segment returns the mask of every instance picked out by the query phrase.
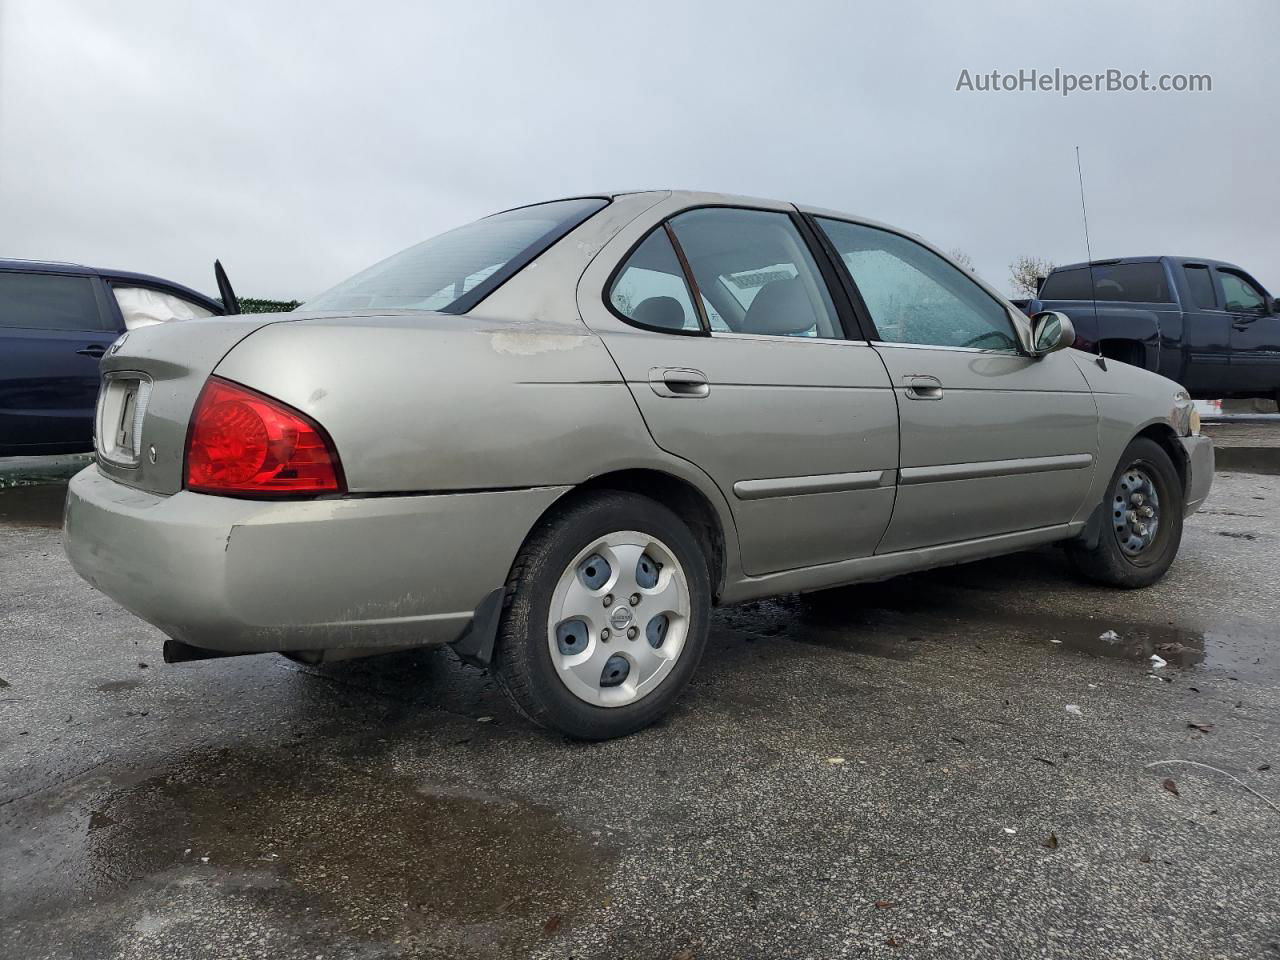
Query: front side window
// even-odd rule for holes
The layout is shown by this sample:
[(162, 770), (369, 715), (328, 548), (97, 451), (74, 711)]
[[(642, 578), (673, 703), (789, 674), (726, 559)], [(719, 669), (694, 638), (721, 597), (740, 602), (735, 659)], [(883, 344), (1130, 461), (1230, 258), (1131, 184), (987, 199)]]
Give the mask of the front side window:
[(390, 257), (312, 299), (303, 306), (309, 310), (417, 309), (456, 313), (464, 313), (557, 241), (608, 203), (602, 198), (584, 198), (540, 204), (496, 214), (440, 235)]
[(706, 305), (711, 330), (765, 336), (839, 338), (843, 335), (826, 284), (800, 233), (787, 213), (719, 207), (695, 209), (675, 216), (670, 223)]
[(1215, 309), (1217, 305), (1213, 283), (1208, 266), (1184, 265), (1184, 273), (1194, 304), (1201, 309)]
[(101, 318), (91, 278), (65, 275), (0, 272), (0, 327), (79, 331), (98, 331), (108, 328)]
[(1236, 312), (1261, 313), (1265, 312), (1266, 299), (1261, 292), (1242, 276), (1230, 271), (1218, 270), (1222, 284), (1226, 310)]
[(832, 243), (849, 272), (864, 301), (881, 341), (944, 347), (960, 347), (1017, 352), (1020, 347), (1006, 309), (961, 270), (923, 246), (903, 236), (868, 226), (821, 218), (817, 221)]

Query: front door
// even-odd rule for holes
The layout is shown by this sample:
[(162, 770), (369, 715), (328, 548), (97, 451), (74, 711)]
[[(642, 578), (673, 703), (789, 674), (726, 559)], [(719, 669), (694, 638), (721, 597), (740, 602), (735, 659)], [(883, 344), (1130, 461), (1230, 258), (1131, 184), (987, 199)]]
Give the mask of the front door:
[(846, 269), (876, 331), (876, 344), (897, 394), (901, 425), (899, 490), (892, 520), (877, 553), (887, 553), (1057, 525), (1070, 521), (1082, 505), (1094, 471), (1098, 445), (1098, 415), (1090, 388), (1067, 350), (1036, 359), (1024, 353), (1008, 309), (959, 268), (912, 239), (891, 231), (820, 217), (816, 221)]
[(871, 555), (891, 518), (898, 453), (898, 423), (894, 396), (882, 362), (868, 344), (847, 339), (828, 288), (792, 212), (708, 206), (684, 212), (652, 230), (615, 273), (602, 299), (597, 288), (579, 298), (585, 320), (599, 333), (615, 359), (657, 444), (707, 472), (731, 504), (746, 573), (754, 575)]
[(1280, 318), (1273, 314), (1270, 300), (1252, 279), (1241, 272), (1225, 268), (1216, 268), (1226, 310), (1231, 322), (1231, 381), (1233, 389), (1239, 393), (1273, 397), (1280, 388)]
[(99, 384), (99, 360), (120, 333), (108, 327), (99, 303), (99, 281), (93, 277), (48, 273), (0, 272), (0, 452), (39, 454), (92, 450), (93, 418)]

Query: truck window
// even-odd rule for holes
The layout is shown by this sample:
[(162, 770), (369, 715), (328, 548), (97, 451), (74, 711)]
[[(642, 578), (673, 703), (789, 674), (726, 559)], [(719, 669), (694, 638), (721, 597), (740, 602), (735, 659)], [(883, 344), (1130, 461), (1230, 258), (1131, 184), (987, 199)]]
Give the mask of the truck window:
[(1167, 276), (1160, 262), (1137, 262), (1130, 263), (1096, 264), (1091, 268), (1081, 267), (1053, 271), (1047, 279), (1039, 296), (1044, 300), (1089, 300), (1094, 298), (1107, 301), (1146, 303), (1173, 303)]
[(1266, 299), (1256, 287), (1242, 276), (1235, 272), (1219, 269), (1225, 300), (1225, 310), (1234, 312), (1265, 313)]
[(1184, 265), (1184, 274), (1194, 302), (1197, 307), (1203, 309), (1217, 309), (1216, 295), (1208, 266), (1192, 265)]

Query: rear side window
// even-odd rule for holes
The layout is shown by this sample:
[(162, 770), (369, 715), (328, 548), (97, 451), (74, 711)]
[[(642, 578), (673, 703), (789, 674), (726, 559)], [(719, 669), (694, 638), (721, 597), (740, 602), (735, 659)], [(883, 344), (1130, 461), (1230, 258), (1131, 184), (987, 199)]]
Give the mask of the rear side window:
[(669, 222), (685, 256), (700, 294), (709, 303), (708, 318), (711, 329), (758, 336), (842, 338), (842, 332), (827, 286), (802, 236), (788, 214), (772, 211), (720, 207), (696, 209), (679, 214)]
[(615, 311), (638, 325), (653, 329), (676, 332), (701, 333), (700, 325), (683, 272), (665, 229), (660, 227), (650, 233), (631, 255), (617, 275), (609, 290), (609, 302)]
[(1094, 299), (1119, 302), (1160, 303), (1173, 302), (1165, 270), (1160, 262), (1137, 262), (1139, 263), (1095, 264), (1091, 271), (1087, 266), (1055, 271), (1050, 274), (1040, 292), (1040, 298), (1044, 300), (1089, 300)]
[(1193, 302), (1196, 307), (1203, 309), (1213, 309), (1217, 308), (1216, 295), (1208, 266), (1185, 265), (1183, 269)]
[(0, 272), (0, 327), (95, 331), (109, 329), (102, 319), (90, 277)]
[(422, 242), (379, 263), (307, 302), (304, 307), (309, 310), (417, 309), (456, 313), (466, 312), (568, 232), (608, 204), (599, 197), (545, 203), (496, 214)]

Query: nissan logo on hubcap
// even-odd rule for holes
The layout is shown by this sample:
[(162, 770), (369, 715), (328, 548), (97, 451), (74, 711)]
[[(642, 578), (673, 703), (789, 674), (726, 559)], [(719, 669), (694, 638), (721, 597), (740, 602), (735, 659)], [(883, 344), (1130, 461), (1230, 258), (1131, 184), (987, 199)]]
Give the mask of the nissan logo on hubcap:
[(615, 630), (620, 631), (625, 630), (632, 622), (632, 611), (628, 606), (620, 605), (614, 608), (610, 614), (609, 619), (612, 626)]

